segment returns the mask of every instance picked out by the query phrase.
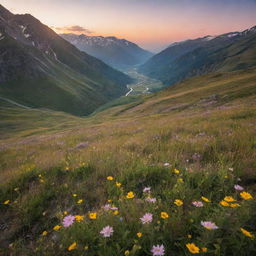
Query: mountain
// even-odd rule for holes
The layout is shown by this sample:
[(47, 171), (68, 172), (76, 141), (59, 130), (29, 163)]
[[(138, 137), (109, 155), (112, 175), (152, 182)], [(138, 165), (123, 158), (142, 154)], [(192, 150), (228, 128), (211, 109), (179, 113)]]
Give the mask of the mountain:
[(141, 48), (137, 45), (131, 42), (124, 39), (119, 39), (115, 37), (90, 36), (88, 36), (83, 34), (79, 35), (71, 34), (61, 34), (62, 37), (74, 45), (79, 49), (95, 57), (116, 68), (120, 69), (124, 69), (133, 66), (138, 65), (143, 63), (153, 56), (152, 53)]
[(112, 68), (101, 61), (79, 50), (71, 44), (58, 35), (48, 27), (32, 16), (28, 14), (20, 15), (15, 15), (0, 5), (0, 96), (31, 107), (41, 107), (63, 111), (78, 115), (82, 115), (89, 114), (99, 106), (114, 98), (121, 96), (127, 92), (126, 85), (132, 81), (128, 76)]
[(216, 71), (231, 71), (248, 68), (256, 65), (256, 27), (241, 32), (233, 32), (214, 37), (212, 36), (208, 36), (192, 40), (188, 40), (172, 44), (168, 48), (157, 54), (147, 61), (146, 63), (139, 67), (139, 72), (140, 72), (153, 78), (161, 80), (165, 85), (170, 85), (189, 77)]

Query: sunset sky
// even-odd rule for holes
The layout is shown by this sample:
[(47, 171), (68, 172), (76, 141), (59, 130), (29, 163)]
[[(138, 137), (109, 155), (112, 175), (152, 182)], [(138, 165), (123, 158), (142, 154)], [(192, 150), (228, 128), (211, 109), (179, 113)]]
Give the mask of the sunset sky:
[(68, 32), (83, 33), (91, 35), (114, 36), (132, 41), (147, 49), (154, 51), (158, 51), (173, 42), (190, 38), (194, 38), (210, 34), (215, 35), (227, 32), (243, 30), (256, 25), (256, 0), (1, 0), (2, 5), (14, 13), (30, 13), (47, 25), (53, 28), (58, 32)]

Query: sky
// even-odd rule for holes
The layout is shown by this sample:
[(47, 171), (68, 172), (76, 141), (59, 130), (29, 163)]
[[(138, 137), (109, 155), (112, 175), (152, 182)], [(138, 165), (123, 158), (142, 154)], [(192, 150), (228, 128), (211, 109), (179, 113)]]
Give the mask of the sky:
[(42, 22), (52, 28), (58, 33), (65, 32), (91, 35), (114, 36), (127, 39), (138, 44), (142, 47), (151, 51), (157, 52), (174, 42), (201, 37), (208, 35), (216, 35), (228, 32), (244, 30), (256, 25), (256, 0), (1, 0), (1, 4), (15, 14), (22, 13), (30, 13)]

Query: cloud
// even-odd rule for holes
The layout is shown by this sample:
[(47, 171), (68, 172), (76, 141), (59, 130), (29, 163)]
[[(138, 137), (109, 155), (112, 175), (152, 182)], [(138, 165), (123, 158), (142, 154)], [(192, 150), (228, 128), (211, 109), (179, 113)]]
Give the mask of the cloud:
[(89, 34), (93, 33), (93, 32), (86, 28), (78, 25), (73, 25), (73, 26), (57, 27), (52, 27), (52, 29), (53, 29), (59, 33), (74, 33), (78, 34), (80, 33)]

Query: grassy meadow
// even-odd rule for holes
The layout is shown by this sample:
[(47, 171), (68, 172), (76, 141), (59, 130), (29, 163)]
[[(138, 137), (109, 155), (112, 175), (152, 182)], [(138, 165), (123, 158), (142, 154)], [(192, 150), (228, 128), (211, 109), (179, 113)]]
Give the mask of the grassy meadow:
[(247, 71), (228, 73), (218, 73), (192, 78), (157, 93), (143, 96), (130, 96), (106, 105), (89, 117), (77, 117), (63, 113), (45, 110), (23, 109), (8, 103), (1, 103), (0, 122), (0, 255), (83, 255), (94, 256), (199, 255), (256, 255), (256, 107), (256, 75), (255, 68)]

